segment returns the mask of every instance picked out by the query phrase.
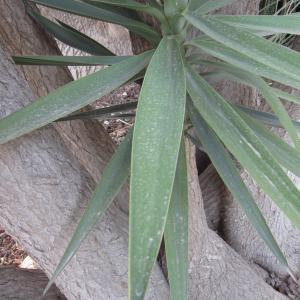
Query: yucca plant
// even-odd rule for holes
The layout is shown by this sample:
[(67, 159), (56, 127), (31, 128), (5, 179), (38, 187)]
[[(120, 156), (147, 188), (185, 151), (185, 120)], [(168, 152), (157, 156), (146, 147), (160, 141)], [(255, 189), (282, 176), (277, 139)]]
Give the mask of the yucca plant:
[[(269, 84), (270, 80), (295, 88), (300, 88), (300, 54), (264, 37), (276, 34), (300, 34), (300, 17), (296, 15), (284, 16), (242, 16), (212, 15), (212, 11), (228, 4), (231, 0), (182, 0), (148, 1), (143, 4), (132, 0), (32, 0), (31, 2), (79, 15), (121, 25), (150, 42), (154, 49), (131, 57), (118, 57), (99, 43), (62, 22), (54, 22), (32, 11), (31, 15), (37, 22), (58, 39), (91, 55), (70, 57), (56, 56), (37, 56), (15, 57), (15, 62), (20, 64), (71, 65), (108, 65), (110, 66), (79, 80), (69, 83), (30, 105), (0, 120), (0, 143), (5, 143), (50, 123), (81, 118), (88, 119), (121, 118), (136, 108), (134, 129), (130, 130), (108, 164), (83, 216), (48, 286), (47, 290), (67, 264), (91, 229), (108, 207), (130, 174), (129, 275), (129, 300), (144, 299), (151, 272), (163, 237), (165, 241), (169, 280), (172, 299), (187, 299), (188, 245), (188, 200), (187, 171), (184, 138), (188, 137), (198, 146), (205, 150), (225, 183), (246, 214), (255, 229), (282, 265), (289, 269), (288, 264), (266, 223), (251, 194), (241, 179), (233, 157), (245, 168), (259, 186), (276, 204), (295, 226), (300, 227), (300, 193), (286, 174), (286, 169), (300, 177), (300, 141), (298, 135), (300, 124), (290, 119), (281, 101), (285, 99), (299, 104), (300, 99), (273, 87)], [(245, 107), (233, 105), (215, 91), (213, 84), (224, 78), (255, 87), (269, 104), (275, 114), (259, 112)], [(142, 78), (143, 82), (138, 103), (123, 104), (82, 113), (77, 111), (83, 107), (124, 84)], [(140, 11), (155, 17), (160, 25), (160, 33), (136, 18), (131, 12)], [(264, 124), (286, 128), (293, 143), (291, 147), (266, 128)], [(199, 36), (190, 40), (186, 37), (190, 27), (198, 28)], [(203, 73), (199, 72), (199, 66), (209, 66), (212, 71)]]

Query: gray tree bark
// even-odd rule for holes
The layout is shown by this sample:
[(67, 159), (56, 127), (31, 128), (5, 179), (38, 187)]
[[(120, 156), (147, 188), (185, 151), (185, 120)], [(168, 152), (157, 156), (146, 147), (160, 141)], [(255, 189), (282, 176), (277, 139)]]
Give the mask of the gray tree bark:
[[(47, 283), (48, 279), (45, 275), (41, 270), (30, 270), (22, 269), (14, 267), (0, 267), (0, 299), (7, 300), (42, 300), (41, 296), (44, 288)], [(44, 300), (67, 300), (54, 285), (43, 299)]]

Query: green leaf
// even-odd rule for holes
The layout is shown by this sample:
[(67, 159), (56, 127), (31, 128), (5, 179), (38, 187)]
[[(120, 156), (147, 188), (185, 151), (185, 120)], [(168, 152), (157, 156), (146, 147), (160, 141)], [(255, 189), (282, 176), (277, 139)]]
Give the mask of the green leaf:
[(210, 0), (190, 0), (189, 3), (189, 7), (188, 7), (191, 12), (195, 11), (204, 4)]
[(186, 157), (184, 139), (182, 138), (173, 188), (164, 234), (165, 247), (167, 260), (168, 276), (170, 286), (171, 298), (173, 300), (188, 300), (188, 218), (188, 197), (187, 174)]
[(188, 3), (188, 1), (186, 0), (164, 0), (164, 7), (165, 15), (168, 17), (174, 17), (176, 16), (187, 7)]
[(252, 77), (253, 78), (252, 83), (257, 87), (255, 88), (259, 89), (262, 95), (269, 104), (276, 115), (285, 129), (286, 129), (293, 142), (295, 146), (298, 150), (300, 153), (300, 142), (298, 134), (296, 129), (294, 126), (294, 124), (288, 114), (285, 108), (280, 100), (270, 87), (265, 83), (265, 81), (258, 77), (256, 78)]
[(277, 205), (287, 216), (296, 227), (300, 228), (300, 193), (279, 165), (272, 155), (245, 122), (227, 102), (203, 79), (188, 66), (187, 79), (188, 77), (188, 90), (196, 108), (201, 114), (204, 119), (215, 132), (229, 150), (238, 160), (256, 182), (262, 189)]
[[(298, 88), (300, 88), (300, 82), (289, 77), (275, 70), (258, 63), (244, 55), (221, 44), (208, 38), (201, 37), (192, 40), (188, 44), (195, 46), (199, 48), (205, 52), (245, 71), (258, 75), (269, 78), (275, 81)], [(278, 97), (285, 100), (298, 104), (300, 104), (300, 97), (288, 93), (283, 91), (276, 88), (272, 88), (272, 92)], [(219, 72), (208, 72), (205, 76), (214, 82), (223, 79), (224, 75)], [(204, 62), (200, 55), (196, 54), (188, 57), (188, 61), (192, 64), (200, 64)], [(242, 82), (247, 84), (247, 82)]]
[(126, 82), (135, 75), (139, 73), (148, 63), (153, 52), (149, 51), (137, 56), (134, 56), (117, 64), (94, 73), (76, 81), (69, 83), (45, 96), (40, 98), (30, 105), (0, 120), (0, 144), (1, 144), (48, 124), (55, 120), (63, 117), (81, 108), (105, 95)]
[(29, 11), (29, 13), (33, 19), (47, 31), (60, 41), (70, 46), (91, 54), (96, 55), (115, 55), (111, 51), (106, 48), (91, 38), (69, 26), (60, 21), (59, 24), (55, 23), (39, 14), (33, 11)]
[(92, 0), (95, 2), (104, 3), (116, 6), (128, 8), (136, 10), (140, 10), (144, 11), (151, 7), (149, 4), (144, 4), (131, 0)]
[(162, 6), (160, 2), (156, 0), (146, 0), (146, 2), (147, 2), (152, 6), (160, 8)]
[(283, 91), (276, 88), (273, 88), (273, 92), (280, 98), (297, 104), (300, 104), (300, 98), (298, 96), (294, 95), (288, 93)]
[(243, 119), (247, 124), (255, 133), (261, 141), (267, 148), (281, 165), (286, 169), (292, 171), (295, 175), (300, 176), (300, 155), (298, 151), (294, 148), (289, 145), (285, 142), (277, 135), (273, 133), (268, 130), (258, 122), (255, 121), (252, 117), (247, 114), (240, 108), (235, 107), (235, 110)]
[(197, 16), (197, 17), (191, 14), (184, 15), (188, 21), (193, 25), (215, 40), (236, 51), (247, 56), (260, 63), (294, 79), (300, 81), (300, 54), (295, 51), (281, 45), (269, 41), (261, 37), (259, 37), (245, 30), (241, 30), (235, 27), (208, 16), (203, 17)]
[(129, 300), (138, 300), (144, 297), (152, 269), (155, 262), (164, 230), (175, 174), (184, 120), (186, 91), (185, 75), (180, 50), (174, 38), (163, 38), (152, 59), (147, 70), (141, 92), (138, 105), (134, 132), (132, 157), (129, 240)]
[(198, 6), (196, 11), (195, 12), (196, 15), (203, 15), (209, 13), (209, 12), (223, 7), (234, 1), (232, 0), (209, 0), (205, 1), (199, 1), (202, 2), (202, 5)]
[(46, 6), (78, 15), (90, 18), (101, 20), (107, 22), (121, 25), (127, 28), (131, 31), (143, 37), (154, 44), (158, 43), (160, 39), (160, 35), (153, 29), (149, 26), (141, 22), (129, 18), (113, 12), (109, 10), (102, 9), (86, 3), (73, 0), (63, 0), (65, 1), (57, 0), (30, 0), (35, 3)]
[(287, 261), (272, 234), (264, 218), (252, 196), (240, 176), (240, 174), (231, 158), (229, 154), (214, 132), (211, 130), (207, 124), (196, 110), (191, 102), (188, 100), (188, 107), (189, 115), (202, 144), (215, 167), (217, 171), (232, 194), (234, 198), (239, 204), (252, 225), (259, 235), (264, 241), (280, 263), (289, 269)]
[(129, 18), (136, 19), (136, 12), (135, 12), (132, 10), (127, 9), (123, 7), (120, 7), (113, 5), (103, 3), (93, 0), (81, 0), (81, 2), (85, 2), (86, 3), (97, 7), (103, 9), (113, 12), (126, 17)]
[(14, 56), (13, 59), (16, 64), (29, 65), (47, 65), (70, 66), (76, 66), (97, 65), (111, 65), (119, 63), (129, 58), (129, 56)]
[[(84, 117), (86, 116), (81, 117), (80, 115), (77, 116), (72, 118), (72, 120), (83, 120), (83, 119), (103, 121), (104, 120), (120, 120), (124, 119), (133, 118), (135, 117), (135, 113), (120, 113), (122, 114), (117, 113), (115, 114), (110, 114), (106, 115), (94, 116)], [(68, 121), (63, 119), (56, 120), (56, 122)]]
[[(273, 80), (296, 88), (300, 88), (300, 81), (289, 76), (275, 69), (271, 66), (267, 66), (252, 59), (247, 56), (236, 51), (217, 42), (206, 37), (199, 37), (201, 38), (196, 38), (187, 43), (199, 48), (205, 52), (215, 57), (225, 61), (242, 69), (251, 73), (268, 78)], [(198, 63), (199, 55), (191, 57), (193, 63)]]
[(298, 150), (300, 151), (300, 141), (296, 130), (294, 126), (292, 121), (289, 116), (280, 100), (270, 87), (259, 77), (236, 67), (222, 62), (209, 61), (201, 60), (202, 64), (205, 64), (211, 66), (217, 67), (222, 69), (234, 76), (238, 80), (247, 84), (253, 86), (259, 90), (262, 95), (270, 105), (282, 124), (289, 134)]
[[(59, 121), (66, 121), (78, 119), (104, 119), (113, 114), (117, 113), (123, 113), (137, 108), (137, 101), (134, 102), (132, 102), (123, 104), (115, 105), (107, 107), (79, 113), (75, 113), (63, 118), (56, 120)], [(123, 115), (119, 114), (119, 117)]]
[(163, 16), (160, 10), (159, 10), (152, 6), (147, 3), (143, 4), (132, 0), (91, 0), (93, 1), (88, 1), (90, 2), (108, 4), (111, 6), (121, 7), (124, 8), (131, 9), (139, 11), (145, 12), (154, 16), (158, 17), (160, 20)]
[[(265, 124), (273, 127), (277, 127), (282, 128), (282, 125), (279, 120), (274, 114), (266, 112), (260, 111), (255, 110), (247, 107), (237, 105), (237, 107), (246, 113), (250, 116), (261, 122)], [(298, 130), (296, 131), (300, 132), (300, 122), (292, 120), (294, 127)]]
[[(300, 176), (300, 154), (297, 150), (286, 143), (279, 137), (268, 130), (263, 126), (250, 117), (254, 117), (259, 120), (269, 125), (280, 125), (279, 121), (273, 114), (255, 111), (249, 109), (244, 107), (240, 107), (236, 106), (235, 109), (241, 116), (247, 124), (256, 134), (263, 143), (273, 155), (282, 166), (288, 170), (292, 171), (295, 175)], [(226, 78), (238, 82), (245, 83), (240, 77), (228, 76), (233, 74), (227, 73), (223, 73), (220, 72), (216, 73), (218, 80)], [(295, 127), (299, 132), (299, 122), (293, 121)], [(278, 90), (274, 89), (272, 90), (276, 92)], [(245, 111), (247, 114), (246, 116)]]
[(300, 34), (300, 16), (288, 15), (281, 16), (275, 15), (260, 16), (256, 15), (239, 15), (235, 16), (231, 15), (214, 15), (213, 18), (231, 25), (236, 27), (240, 29), (255, 31), (262, 31), (270, 34), (279, 33), (284, 33), (298, 35)]
[(125, 182), (129, 175), (130, 170), (132, 135), (132, 130), (130, 130), (125, 139), (118, 148), (105, 168), (100, 181), (90, 200), (86, 209), (73, 235), (71, 240), (66, 249), (50, 280), (45, 289), (44, 296), (51, 286), (75, 254), (81, 244), (96, 223), (102, 217), (106, 210), (114, 199)]

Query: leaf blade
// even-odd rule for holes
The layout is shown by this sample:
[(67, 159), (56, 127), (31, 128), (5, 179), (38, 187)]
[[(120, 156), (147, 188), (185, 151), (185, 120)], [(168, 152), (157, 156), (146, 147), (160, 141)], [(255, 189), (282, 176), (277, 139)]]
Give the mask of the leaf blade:
[[(211, 39), (207, 38), (196, 38), (191, 41), (188, 44), (192, 45), (199, 48), (205, 52), (213, 56), (231, 64), (251, 73), (268, 78), (273, 80), (296, 88), (300, 88), (299, 80), (297, 80), (271, 67), (258, 62), (255, 60), (250, 58), (245, 55), (238, 52)], [(192, 61), (197, 62), (197, 58)]]
[(170, 286), (171, 300), (188, 300), (188, 220), (188, 197), (187, 174), (186, 157), (184, 139), (182, 138), (173, 188), (165, 229), (164, 236), (166, 256), (167, 260), (168, 276)]
[(129, 267), (129, 299), (134, 300), (142, 299), (145, 294), (151, 271), (156, 259), (166, 220), (175, 174), (178, 155), (183, 126), (185, 106), (185, 76), (180, 52), (175, 39), (163, 38), (150, 63), (146, 73), (138, 104), (133, 141), (131, 177), (130, 212)]
[(117, 105), (113, 105), (108, 107), (96, 109), (89, 111), (77, 113), (72, 114), (63, 118), (56, 120), (59, 121), (66, 121), (80, 119), (99, 119), (104, 118), (107, 116), (118, 113), (123, 113), (130, 110), (136, 109), (137, 105), (137, 101), (133, 102), (131, 102)]
[(94, 73), (76, 81), (71, 82), (43, 97), (29, 105), (0, 120), (0, 144), (4, 143), (14, 138), (30, 132), (35, 129), (39, 128), (67, 115), (81, 108), (118, 87), (126, 82), (132, 77), (141, 71), (147, 65), (152, 53), (151, 51), (130, 58), (117, 64)]
[(160, 39), (160, 35), (154, 30), (149, 26), (141, 22), (134, 20), (111, 11), (96, 7), (87, 3), (73, 0), (66, 0), (62, 1), (58, 0), (30, 0), (35, 3), (75, 14), (86, 17), (100, 20), (111, 23), (118, 24), (125, 27), (139, 35), (143, 37), (154, 44), (158, 43)]
[[(274, 127), (283, 128), (282, 125), (279, 120), (274, 114), (267, 112), (255, 110), (244, 106), (238, 105), (235, 106), (239, 109), (240, 109), (245, 112), (250, 116), (255, 119), (267, 125)], [(293, 120), (294, 127), (296, 128), (299, 133), (300, 131), (300, 122)]]
[(129, 58), (129, 56), (14, 56), (13, 59), (16, 64), (29, 65), (43, 65), (72, 66), (76, 66), (97, 65), (111, 65), (116, 64), (124, 60)]
[(125, 8), (144, 12), (154, 16), (158, 17), (158, 19), (162, 19), (160, 18), (163, 17), (160, 11), (154, 6), (152, 6), (148, 3), (143, 4), (135, 1), (129, 0), (91, 0), (89, 3), (95, 2), (93, 3), (99, 3), (108, 4), (112, 6)]
[(263, 216), (248, 189), (242, 180), (239, 173), (227, 151), (214, 132), (210, 128), (193, 106), (192, 102), (188, 100), (188, 111), (195, 129), (207, 153), (219, 174), (230, 191), (248, 218), (251, 224), (268, 247), (280, 263), (289, 269), (287, 261), (270, 230)]
[(218, 94), (197, 74), (188, 66), (187, 76), (188, 90), (195, 106), (205, 120), (214, 130), (232, 154), (236, 157), (266, 194), (268, 195), (296, 226), (300, 228), (300, 193), (270, 153), (260, 141), (255, 134), (237, 114), (233, 110), (229, 104)]
[(265, 39), (257, 36), (245, 30), (241, 30), (208, 16), (203, 17), (197, 16), (197, 17), (191, 14), (186, 14), (185, 17), (191, 24), (202, 31), (213, 39), (238, 52), (249, 57), (258, 62), (274, 69), (296, 80), (300, 80), (299, 67), (300, 69), (300, 54), (293, 50)]
[(240, 108), (236, 108), (236, 110), (243, 118), (247, 124), (256, 134), (261, 141), (266, 145), (268, 149), (276, 159), (283, 167), (292, 172), (296, 175), (300, 177), (300, 155), (298, 151), (283, 141), (280, 137), (269, 131), (263, 126), (257, 122), (254, 121), (253, 118), (245, 114)]
[[(254, 118), (268, 125), (279, 127), (282, 126), (276, 116), (272, 114), (259, 111), (252, 110), (248, 108), (239, 106), (235, 106), (235, 110), (242, 116), (244, 120), (247, 124), (255, 133), (262, 142), (266, 145), (268, 149), (282, 166), (288, 170), (292, 171), (295, 175), (300, 176), (300, 153), (296, 149), (292, 147), (275, 134), (266, 129), (266, 128), (257, 122), (252, 119)], [(232, 76), (232, 74), (224, 72), (226, 73), (221, 75), (221, 79), (228, 78), (229, 74), (231, 80), (245, 84), (241, 77)], [(300, 128), (300, 124), (296, 121), (293, 121), (294, 126), (299, 132)], [(284, 93), (282, 98), (288, 98), (290, 95), (294, 98), (298, 98), (298, 97)], [(272, 90), (276, 93), (278, 90), (273, 88)], [(217, 73), (217, 74), (219, 78), (220, 73)], [(276, 95), (279, 97), (281, 94)]]
[(296, 35), (300, 34), (299, 26), (300, 22), (300, 17), (293, 15), (281, 15), (283, 16), (275, 15), (248, 15), (242, 16), (236, 15), (238, 16), (228, 15), (216, 15), (212, 18), (215, 18), (220, 21), (224, 22), (239, 28), (250, 30), (266, 32), (270, 34), (279, 33), (284, 33)]
[(199, 6), (195, 12), (196, 15), (203, 15), (208, 13), (211, 11), (218, 9), (227, 5), (231, 3), (234, 0), (209, 0), (205, 1), (201, 1), (203, 2), (202, 5)]
[(203, 60), (202, 63), (208, 65), (216, 67), (226, 71), (227, 72), (232, 75), (238, 80), (254, 87), (258, 89), (261, 94), (266, 100), (269, 104), (279, 119), (284, 128), (286, 129), (293, 141), (299, 152), (300, 146), (300, 141), (298, 136), (297, 131), (293, 123), (284, 107), (279, 98), (276, 94), (273, 89), (268, 86), (263, 79), (246, 71), (240, 69), (236, 67), (222, 62), (206, 61)]
[(84, 34), (80, 32), (60, 21), (59, 20), (59, 24), (56, 23), (37, 13), (32, 10), (29, 11), (30, 16), (48, 32), (56, 38), (62, 42), (70, 46), (91, 54), (96, 55), (115, 55), (111, 51), (106, 48), (96, 41)]
[(194, 11), (198, 9), (198, 8), (210, 0), (190, 0), (189, 5), (189, 11)]

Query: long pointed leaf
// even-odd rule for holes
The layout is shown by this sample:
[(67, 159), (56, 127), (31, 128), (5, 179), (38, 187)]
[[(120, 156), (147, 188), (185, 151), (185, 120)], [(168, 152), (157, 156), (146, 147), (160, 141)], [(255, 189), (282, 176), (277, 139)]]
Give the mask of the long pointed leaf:
[(64, 254), (56, 268), (43, 294), (45, 294), (68, 263), (75, 254), (81, 244), (96, 223), (102, 217), (106, 210), (114, 199), (125, 182), (129, 175), (131, 156), (132, 134), (132, 130), (128, 132), (128, 133), (125, 139), (118, 148), (106, 167), (104, 171), (101, 179), (80, 221)]
[[(300, 176), (300, 154), (297, 150), (286, 143), (280, 137), (266, 129), (266, 128), (251, 118), (253, 117), (269, 125), (274, 126), (272, 125), (279, 126), (279, 121), (274, 115), (269, 113), (261, 112), (254, 111), (244, 107), (242, 108), (235, 105), (235, 109), (241, 116), (247, 124), (255, 133), (282, 166), (286, 169), (292, 171), (295, 175)], [(233, 75), (225, 72), (225, 74), (217, 73), (218, 79), (230, 78), (231, 80), (244, 83), (241, 77), (229, 76), (227, 75)], [(293, 121), (295, 128), (299, 131), (300, 127), (299, 122)], [(276, 89), (271, 89), (276, 92)], [(222, 77), (220, 78), (220, 74)]]
[[(204, 77), (208, 80), (213, 84), (214, 84), (222, 80), (227, 78), (228, 80), (228, 74), (230, 78), (231, 77), (229, 73), (223, 70), (221, 71), (222, 70), (215, 72), (208, 72), (204, 74)], [(284, 100), (298, 104), (300, 104), (300, 97), (281, 90), (276, 88), (271, 88), (272, 92), (273, 93), (279, 98)], [(195, 57), (189, 56), (188, 61), (192, 64), (200, 64), (204, 62), (203, 60)], [(239, 77), (233, 76), (233, 77), (229, 79), (232, 79), (247, 85), (250, 83), (243, 80)], [(240, 68), (243, 70), (248, 71), (246, 65), (243, 67), (244, 66), (238, 64), (238, 68)], [(218, 57), (218, 55), (215, 56), (219, 58), (230, 63), (231, 63), (230, 60), (224, 59), (222, 57)], [(300, 88), (299, 82), (295, 81), (296, 85), (291, 84), (296, 87), (298, 84)], [(224, 48), (220, 47), (223, 49), (219, 51), (219, 53), (223, 52), (224, 54)], [(283, 81), (280, 82), (285, 83), (289, 85), (290, 84)], [(252, 71), (251, 67), (250, 66), (250, 71)], [(235, 54), (239, 55), (238, 54), (237, 51)], [(253, 74), (256, 74), (254, 71)], [(212, 53), (209, 54), (213, 55)]]
[(127, 9), (123, 7), (120, 7), (113, 5), (103, 3), (94, 1), (95, 0), (81, 0), (81, 2), (84, 2), (91, 5), (113, 12), (126, 17), (129, 18), (136, 19), (136, 13), (132, 10)]
[(45, 30), (51, 34), (56, 38), (62, 42), (70, 46), (91, 54), (96, 55), (114, 55), (112, 52), (102, 45), (86, 35), (74, 29), (60, 21), (60, 25), (56, 23), (33, 11), (30, 11), (29, 14), (33, 17), (36, 22), (42, 26)]
[(211, 0), (190, 0), (189, 3), (189, 11), (193, 11), (192, 12), (196, 10), (204, 4), (209, 1)]
[(159, 10), (152, 6), (146, 3), (147, 4), (143, 4), (136, 1), (130, 0), (93, 0), (89, 2), (108, 4), (112, 6), (121, 7), (123, 7), (129, 9), (131, 9), (144, 12), (150, 14), (159, 18), (160, 20), (163, 16), (162, 14)]
[(132, 159), (130, 211), (129, 266), (129, 300), (138, 300), (144, 297), (152, 269), (156, 259), (162, 237), (167, 215), (175, 174), (184, 118), (186, 90), (184, 69), (179, 48), (175, 40), (171, 38), (163, 38), (151, 61), (146, 73), (139, 100), (135, 125), (133, 142)]
[[(189, 44), (198, 47), (205, 52), (213, 56), (225, 61), (251, 73), (268, 78), (273, 80), (296, 88), (300, 88), (300, 81), (289, 76), (277, 70), (271, 66), (267, 66), (243, 54), (206, 37), (199, 37), (201, 38), (196, 38), (187, 43)], [(195, 63), (200, 58), (198, 57), (193, 60)]]
[(159, 34), (153, 29), (149, 26), (141, 22), (126, 17), (108, 10), (102, 9), (86, 3), (73, 0), (63, 0), (65, 1), (57, 0), (30, 0), (35, 3), (71, 13), (90, 18), (97, 19), (108, 22), (121, 25), (125, 27), (155, 44), (159, 42), (160, 38)]
[(280, 98), (297, 104), (300, 104), (300, 97), (296, 96), (275, 88), (273, 88), (273, 92)]
[(220, 21), (225, 22), (238, 28), (249, 30), (262, 31), (267, 32), (271, 34), (278, 33), (284, 33), (298, 35), (300, 34), (300, 16), (288, 15), (279, 16), (269, 15), (265, 16), (259, 15), (248, 15), (242, 16), (236, 15), (238, 16), (232, 15), (215, 15), (212, 17)]
[(285, 142), (277, 135), (271, 132), (252, 118), (239, 108), (236, 108), (236, 110), (244, 120), (247, 124), (255, 133), (258, 137), (268, 149), (280, 164), (286, 169), (293, 172), (295, 175), (300, 176), (300, 156), (299, 152)]
[(196, 108), (205, 120), (223, 142), (230, 151), (239, 161), (262, 189), (277, 205), (288, 217), (294, 225), (300, 228), (300, 193), (279, 165), (272, 155), (243, 120), (225, 100), (216, 92), (212, 88), (212, 87), (188, 66), (188, 90)]
[(208, 13), (211, 11), (218, 9), (227, 5), (234, 1), (232, 0), (209, 0), (207, 1), (206, 1), (200, 6), (198, 8), (195, 12), (196, 15), (203, 15)]
[(70, 83), (52, 92), (46, 96), (41, 98), (30, 105), (0, 120), (0, 144), (1, 144), (48, 124), (55, 120), (63, 117), (81, 108), (125, 83), (131, 78), (142, 70), (148, 63), (153, 52), (149, 51), (137, 56), (134, 56), (124, 61), (78, 80)]
[(133, 102), (123, 104), (115, 105), (107, 107), (79, 113), (75, 113), (63, 118), (56, 120), (59, 121), (66, 121), (78, 119), (101, 119), (106, 117), (112, 114), (118, 113), (122, 113), (131, 110), (136, 109), (137, 105), (137, 101)]
[(29, 65), (47, 65), (70, 66), (76, 66), (97, 65), (111, 65), (116, 64), (124, 60), (129, 58), (129, 56), (14, 56), (13, 59), (16, 64)]
[(277, 96), (273, 89), (268, 86), (261, 78), (246, 71), (240, 69), (236, 67), (222, 62), (208, 61), (203, 60), (202, 63), (208, 65), (217, 67), (222, 69), (234, 76), (239, 80), (246, 83), (251, 85), (258, 89), (263, 96), (270, 105), (282, 124), (289, 134), (298, 150), (300, 150), (300, 141), (298, 136), (297, 131), (293, 123), (280, 100)]
[[(283, 127), (278, 118), (274, 114), (267, 112), (259, 111), (246, 107), (238, 105), (237, 108), (241, 109), (242, 110), (252, 117), (269, 126), (282, 128)], [(299, 133), (300, 131), (300, 122), (292, 120), (293, 124)]]
[(271, 232), (263, 216), (248, 189), (241, 178), (239, 172), (225, 148), (216, 135), (209, 127), (194, 107), (192, 103), (188, 100), (188, 108), (189, 114), (198, 136), (202, 144), (215, 167), (224, 182), (248, 218), (250, 222), (259, 235), (264, 241), (280, 263), (289, 269), (287, 261)]
[(197, 16), (197, 17), (191, 14), (184, 15), (188, 21), (193, 25), (215, 40), (249, 57), (258, 62), (274, 69), (296, 80), (300, 81), (300, 54), (295, 51), (281, 45), (269, 41), (261, 37), (259, 37), (245, 30), (241, 30), (235, 27), (208, 16), (203, 17)]
[(187, 174), (186, 159), (184, 139), (182, 138), (173, 188), (164, 234), (165, 247), (167, 260), (168, 276), (170, 286), (171, 298), (173, 300), (188, 300), (188, 220), (188, 197)]
[(150, 5), (146, 3), (147, 4), (140, 3), (136, 1), (130, 0), (90, 0), (97, 3), (99, 3), (108, 4), (112, 6), (123, 7), (132, 9), (137, 10), (147, 11), (148, 8), (151, 7)]
[(175, 17), (175, 19), (177, 15), (186, 8), (188, 4), (188, 0), (164, 0), (164, 9), (165, 15), (169, 18)]

